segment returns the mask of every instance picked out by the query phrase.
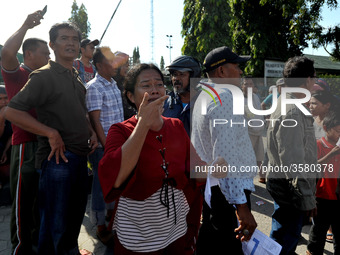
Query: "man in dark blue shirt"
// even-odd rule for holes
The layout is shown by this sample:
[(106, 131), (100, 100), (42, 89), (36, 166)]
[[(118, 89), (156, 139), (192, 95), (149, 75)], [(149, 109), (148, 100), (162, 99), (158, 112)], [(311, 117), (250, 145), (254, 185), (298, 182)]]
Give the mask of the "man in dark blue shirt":
[(173, 90), (169, 95), (170, 96), (164, 105), (164, 109), (163, 116), (167, 117), (178, 118), (182, 121), (187, 132), (190, 138), (190, 100), (192, 96), (190, 93), (190, 78), (201, 78), (201, 70), (200, 63), (194, 58), (190, 56), (178, 56), (167, 68), (170, 73)]

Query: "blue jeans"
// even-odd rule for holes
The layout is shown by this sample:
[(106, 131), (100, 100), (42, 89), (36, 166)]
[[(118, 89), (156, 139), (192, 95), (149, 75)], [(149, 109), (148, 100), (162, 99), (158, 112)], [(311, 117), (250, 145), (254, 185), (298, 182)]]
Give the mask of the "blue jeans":
[(78, 156), (66, 150), (65, 155), (69, 163), (65, 163), (61, 158), (57, 165), (54, 157), (49, 161), (45, 160), (42, 165), (39, 187), (40, 219), (41, 224), (40, 228), (38, 248), (38, 253), (42, 255), (50, 254), (53, 255), (79, 254), (78, 245), (77, 241), (86, 208), (87, 200), (88, 181), (87, 164), (87, 160), (86, 156)]
[(89, 155), (89, 160), (92, 166), (93, 174), (92, 192), (91, 201), (91, 223), (95, 225), (104, 225), (105, 223), (105, 209), (113, 209), (114, 207), (114, 203), (112, 203), (106, 204), (103, 197), (102, 190), (99, 180), (98, 171), (98, 166), (99, 162), (102, 158), (104, 153), (104, 149), (102, 148), (97, 148), (93, 154)]
[(274, 212), (272, 216), (272, 227), (270, 237), (281, 245), (282, 249), (280, 255), (285, 255), (296, 254), (295, 251), (301, 234), (303, 223), (304, 216), (304, 212), (298, 210), (292, 206), (285, 205), (280, 207), (274, 200)]

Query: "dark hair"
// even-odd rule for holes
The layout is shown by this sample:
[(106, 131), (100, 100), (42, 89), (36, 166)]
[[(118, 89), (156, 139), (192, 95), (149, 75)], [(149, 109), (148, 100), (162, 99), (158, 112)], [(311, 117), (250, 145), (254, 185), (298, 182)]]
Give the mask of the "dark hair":
[(63, 23), (58, 23), (52, 26), (49, 32), (50, 42), (55, 43), (56, 40), (58, 36), (58, 33), (60, 29), (68, 29), (76, 31), (78, 33), (79, 43), (81, 40), (81, 33), (79, 29), (75, 24), (69, 22), (65, 22)]
[(142, 71), (147, 70), (153, 70), (157, 71), (160, 75), (163, 82), (164, 84), (164, 77), (162, 73), (158, 67), (151, 63), (149, 64), (143, 63), (137, 65), (130, 69), (125, 78), (124, 83), (124, 96), (126, 97), (127, 101), (130, 105), (136, 109), (137, 108), (135, 104), (130, 101), (127, 95), (128, 92), (134, 94), (135, 88), (137, 81), (138, 77)]
[(23, 54), (23, 56), (25, 59), (26, 51), (32, 51), (34, 52), (39, 47), (39, 43), (42, 43), (47, 45), (47, 42), (41, 39), (37, 38), (29, 38), (25, 40), (22, 46)]
[(329, 111), (326, 115), (323, 120), (323, 126), (325, 126), (327, 131), (334, 127), (339, 126), (340, 124), (340, 112), (338, 111)]
[(330, 107), (329, 110), (332, 111), (336, 107), (338, 103), (335, 97), (328, 91), (323, 90), (319, 90), (312, 93), (311, 97), (313, 97), (319, 101), (323, 104), (325, 104), (330, 103)]
[(303, 83), (301, 79), (302, 78), (314, 77), (315, 70), (314, 67), (314, 61), (304, 56), (296, 56), (289, 59), (288, 60), (285, 64), (285, 66), (283, 72), (283, 76), (285, 81), (285, 85), (288, 87), (300, 87)]
[(102, 48), (96, 48), (93, 55), (93, 64), (95, 65), (96, 69), (98, 69), (97, 67), (97, 63), (102, 63), (105, 58), (105, 57), (102, 52), (101, 49)]

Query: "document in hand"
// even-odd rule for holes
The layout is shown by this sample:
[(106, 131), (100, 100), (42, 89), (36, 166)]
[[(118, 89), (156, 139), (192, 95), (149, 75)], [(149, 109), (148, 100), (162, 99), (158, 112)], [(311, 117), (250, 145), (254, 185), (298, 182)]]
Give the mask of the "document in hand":
[(211, 175), (211, 173), (208, 173), (207, 179), (206, 181), (205, 192), (204, 197), (206, 202), (211, 209), (211, 187), (218, 185), (219, 185), (219, 180)]
[(278, 255), (282, 249), (281, 245), (276, 242), (257, 229), (256, 229), (252, 236), (251, 240), (247, 242), (242, 242), (242, 248), (245, 255)]

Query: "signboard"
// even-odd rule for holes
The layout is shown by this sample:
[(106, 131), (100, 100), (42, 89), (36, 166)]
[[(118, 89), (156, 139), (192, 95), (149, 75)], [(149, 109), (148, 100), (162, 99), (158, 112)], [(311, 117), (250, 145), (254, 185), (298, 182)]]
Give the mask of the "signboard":
[(284, 62), (278, 61), (265, 60), (264, 67), (265, 86), (267, 86), (267, 78), (269, 77), (282, 78), (283, 76)]
[(276, 77), (280, 78), (282, 77), (282, 73), (284, 68), (284, 62), (275, 61), (271, 61), (265, 60), (265, 77)]

